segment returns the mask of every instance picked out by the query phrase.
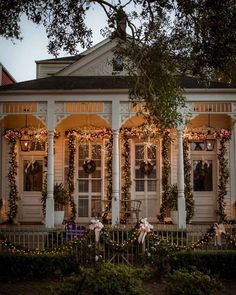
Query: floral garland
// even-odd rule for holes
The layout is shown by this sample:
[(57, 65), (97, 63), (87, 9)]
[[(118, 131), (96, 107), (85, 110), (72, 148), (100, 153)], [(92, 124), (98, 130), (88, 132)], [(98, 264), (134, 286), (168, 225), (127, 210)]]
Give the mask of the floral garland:
[[(48, 139), (48, 130), (45, 128), (27, 127), (23, 127), (25, 128), (17, 129), (6, 129), (5, 132), (5, 138), (10, 142), (19, 139), (21, 139), (22, 136), (27, 135), (30, 137), (30, 140), (33, 140), (41, 142), (46, 142)], [(54, 137), (57, 138), (60, 136), (60, 133), (55, 130), (54, 133)]]
[(68, 186), (69, 198), (69, 202), (71, 209), (71, 220), (73, 223), (76, 217), (76, 207), (73, 199), (74, 185), (74, 175), (75, 157), (75, 151), (76, 153), (75, 146), (75, 141), (76, 137), (74, 135), (70, 135), (68, 138), (69, 154), (69, 167), (67, 177)]
[(191, 164), (189, 156), (189, 144), (187, 140), (184, 140), (183, 143), (183, 148), (184, 168), (184, 181), (185, 187), (184, 185), (184, 190), (186, 205), (186, 222), (189, 223), (189, 222), (192, 218), (194, 214), (194, 204), (192, 188), (191, 183)]
[(13, 223), (15, 218), (16, 217), (18, 208), (17, 209), (18, 192), (16, 183), (17, 169), (16, 153), (15, 149), (16, 145), (16, 139), (12, 138), (9, 142), (10, 147), (9, 156), (10, 157), (9, 162), (8, 174), (9, 186), (10, 189), (8, 203), (9, 204), (8, 221), (9, 223)]
[(162, 222), (164, 222), (164, 219), (166, 215), (166, 211), (168, 208), (168, 202), (170, 191), (169, 179), (170, 171), (170, 170), (169, 149), (171, 141), (170, 135), (170, 131), (165, 131), (163, 135), (162, 146), (162, 150), (161, 152), (163, 164), (162, 167), (162, 191), (163, 189), (162, 198), (162, 202), (160, 210), (160, 215), (158, 215), (158, 219)]

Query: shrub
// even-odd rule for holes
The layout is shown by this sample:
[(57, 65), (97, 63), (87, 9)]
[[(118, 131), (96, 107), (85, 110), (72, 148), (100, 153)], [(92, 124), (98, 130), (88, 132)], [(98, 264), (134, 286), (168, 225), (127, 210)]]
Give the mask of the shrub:
[(0, 280), (24, 279), (43, 278), (48, 278), (56, 274), (67, 275), (71, 273), (76, 271), (78, 267), (75, 261), (74, 257), (66, 255), (57, 255), (49, 254), (45, 255), (41, 254), (36, 255), (26, 254), (20, 254), (0, 253)]
[(176, 270), (182, 268), (186, 268), (184, 269), (190, 268), (193, 266), (204, 273), (216, 275), (222, 278), (236, 278), (236, 251), (228, 251), (224, 250), (220, 251), (217, 251), (193, 251), (185, 252), (187, 251), (177, 252), (171, 256), (170, 262), (171, 268)]
[(183, 270), (175, 271), (174, 272), (174, 273), (169, 275), (166, 284), (166, 294), (169, 295), (209, 295), (216, 291), (221, 289), (223, 287), (222, 286), (215, 278), (211, 278), (211, 277), (198, 271), (194, 271), (190, 273), (186, 270), (181, 269)]
[(83, 295), (99, 295), (101, 294), (106, 295), (110, 294), (115, 295), (146, 295), (145, 291), (142, 286), (142, 283), (147, 274), (147, 272), (142, 269), (133, 268), (125, 265), (115, 265), (107, 263), (102, 265), (100, 270), (92, 269), (91, 268), (83, 269), (79, 275), (73, 275), (67, 278), (65, 278), (62, 284), (53, 290), (53, 294), (58, 295), (74, 295), (78, 294)]

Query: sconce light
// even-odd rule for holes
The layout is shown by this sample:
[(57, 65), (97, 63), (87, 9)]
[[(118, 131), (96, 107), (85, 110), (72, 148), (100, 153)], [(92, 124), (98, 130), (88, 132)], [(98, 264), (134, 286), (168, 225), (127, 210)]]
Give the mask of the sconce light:
[(22, 151), (30, 151), (32, 141), (31, 143), (31, 139), (27, 132), (27, 116), (26, 114), (25, 127), (26, 129), (24, 133), (20, 139), (21, 152)]

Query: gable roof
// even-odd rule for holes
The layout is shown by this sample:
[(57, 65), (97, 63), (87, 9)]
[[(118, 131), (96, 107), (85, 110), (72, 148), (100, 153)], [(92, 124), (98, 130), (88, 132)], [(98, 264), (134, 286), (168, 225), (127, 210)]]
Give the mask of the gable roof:
[[(9, 91), (17, 91), (34, 90), (38, 91), (43, 90), (86, 90), (113, 89), (129, 89), (129, 80), (127, 76), (54, 76), (50, 77), (22, 82), (6, 85), (0, 87), (0, 92)], [(211, 82), (208, 87), (200, 83), (196, 78), (186, 77), (182, 79), (181, 86), (185, 89), (235, 89), (236, 87), (235, 85), (230, 85), (225, 83), (217, 82)]]

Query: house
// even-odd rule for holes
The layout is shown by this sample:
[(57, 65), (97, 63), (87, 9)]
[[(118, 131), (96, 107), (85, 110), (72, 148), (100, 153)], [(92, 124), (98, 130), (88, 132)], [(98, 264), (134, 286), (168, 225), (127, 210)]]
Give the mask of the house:
[(142, 104), (133, 105), (129, 100), (127, 78), (120, 62), (114, 58), (115, 40), (107, 39), (79, 55), (55, 59), (37, 61), (37, 79), (0, 87), (0, 119), (1, 129), (0, 144), (1, 148), (0, 185), (2, 204), (2, 218), (21, 223), (39, 223), (44, 220), (41, 201), (41, 190), (45, 185), (48, 193), (45, 222), (47, 227), (54, 227), (53, 183), (64, 183), (70, 194), (70, 203), (67, 209), (67, 217), (72, 218), (79, 223), (88, 223), (93, 216), (102, 217), (100, 213), (106, 210), (105, 201), (110, 199), (112, 210), (112, 221), (113, 225), (120, 221), (120, 200), (141, 200), (141, 217), (147, 217), (150, 222), (158, 222), (158, 215), (168, 216), (165, 194), (169, 184), (178, 183), (179, 188), (178, 203), (178, 227), (186, 227), (186, 210), (192, 223), (212, 223), (224, 219), (235, 219), (236, 184), (235, 180), (236, 172), (236, 88), (223, 83), (213, 82), (207, 87), (200, 85), (195, 78), (187, 77), (182, 81), (186, 100), (186, 108), (181, 110), (186, 118), (186, 124), (179, 125), (177, 129), (160, 134), (157, 126), (148, 125), (143, 116), (136, 113), (144, 108)]
[(0, 62), (0, 86), (2, 85), (6, 85), (14, 83), (16, 83), (16, 81), (3, 65)]

